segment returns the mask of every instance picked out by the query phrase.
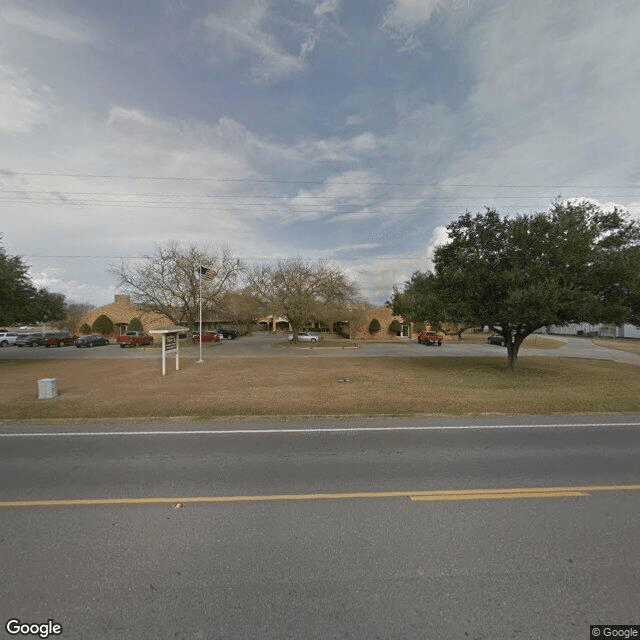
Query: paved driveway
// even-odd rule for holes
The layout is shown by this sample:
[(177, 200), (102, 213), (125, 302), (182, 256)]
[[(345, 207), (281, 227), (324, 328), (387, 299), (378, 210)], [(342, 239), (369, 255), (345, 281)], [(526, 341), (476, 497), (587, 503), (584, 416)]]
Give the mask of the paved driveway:
[[(226, 340), (216, 344), (203, 344), (203, 358), (236, 357), (301, 357), (321, 358), (352, 357), (453, 357), (506, 357), (506, 348), (484, 343), (447, 341), (441, 347), (420, 345), (413, 341), (386, 343), (365, 343), (358, 347), (315, 347), (307, 346), (291, 347), (287, 342), (286, 334), (257, 333), (250, 336), (244, 336), (237, 340)], [(70, 347), (48, 349), (41, 347), (28, 348), (8, 347), (0, 349), (0, 359), (117, 358), (133, 358), (160, 359), (160, 350), (156, 348), (121, 349), (118, 345), (113, 344), (108, 346), (85, 349)], [(640, 365), (640, 355), (595, 345), (590, 339), (565, 336), (552, 336), (565, 344), (560, 349), (544, 349), (524, 348), (520, 350), (520, 356), (571, 357), (603, 359)], [(198, 359), (198, 346), (181, 349), (180, 357), (186, 359)]]

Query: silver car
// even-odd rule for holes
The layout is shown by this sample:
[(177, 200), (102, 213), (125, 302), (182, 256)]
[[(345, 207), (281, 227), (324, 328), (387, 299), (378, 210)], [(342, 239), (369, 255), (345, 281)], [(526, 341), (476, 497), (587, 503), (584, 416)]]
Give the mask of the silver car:
[(14, 345), (19, 335), (18, 333), (10, 332), (0, 332), (0, 347), (4, 347)]
[[(301, 342), (305, 342), (320, 343), (324, 341), (323, 336), (317, 333), (307, 332), (298, 332), (298, 340)], [(288, 341), (293, 341), (293, 336), (292, 334), (288, 336)]]

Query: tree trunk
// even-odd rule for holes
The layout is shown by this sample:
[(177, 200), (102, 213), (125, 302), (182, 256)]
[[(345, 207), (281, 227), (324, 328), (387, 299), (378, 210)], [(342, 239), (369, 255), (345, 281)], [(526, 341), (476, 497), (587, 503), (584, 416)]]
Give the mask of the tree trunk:
[(518, 354), (518, 349), (514, 343), (510, 343), (507, 345), (508, 357), (508, 368), (513, 371), (516, 367)]
[(518, 355), (520, 347), (524, 339), (524, 335), (523, 337), (516, 337), (518, 338), (511, 337), (511, 340), (507, 342), (508, 360), (508, 368), (512, 371), (516, 369)]

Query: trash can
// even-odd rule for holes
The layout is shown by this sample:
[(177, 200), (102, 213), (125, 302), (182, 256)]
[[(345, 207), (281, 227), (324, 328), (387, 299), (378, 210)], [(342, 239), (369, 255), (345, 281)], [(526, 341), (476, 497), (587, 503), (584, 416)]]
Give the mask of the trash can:
[(43, 399), (54, 398), (58, 396), (57, 387), (57, 380), (53, 378), (45, 378), (37, 380), (38, 392), (38, 399)]

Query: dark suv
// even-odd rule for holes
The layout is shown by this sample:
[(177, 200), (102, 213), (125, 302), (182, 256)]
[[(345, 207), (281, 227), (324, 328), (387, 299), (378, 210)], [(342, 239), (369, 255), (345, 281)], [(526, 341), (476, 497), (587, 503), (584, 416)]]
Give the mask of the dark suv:
[(31, 347), (43, 345), (46, 340), (51, 337), (55, 335), (55, 333), (32, 333), (30, 334), (25, 334), (21, 335), (16, 339), (15, 346), (22, 347), (24, 346)]
[(229, 329), (219, 328), (215, 330), (220, 336), (220, 337), (228, 340), (240, 338), (240, 332)]

